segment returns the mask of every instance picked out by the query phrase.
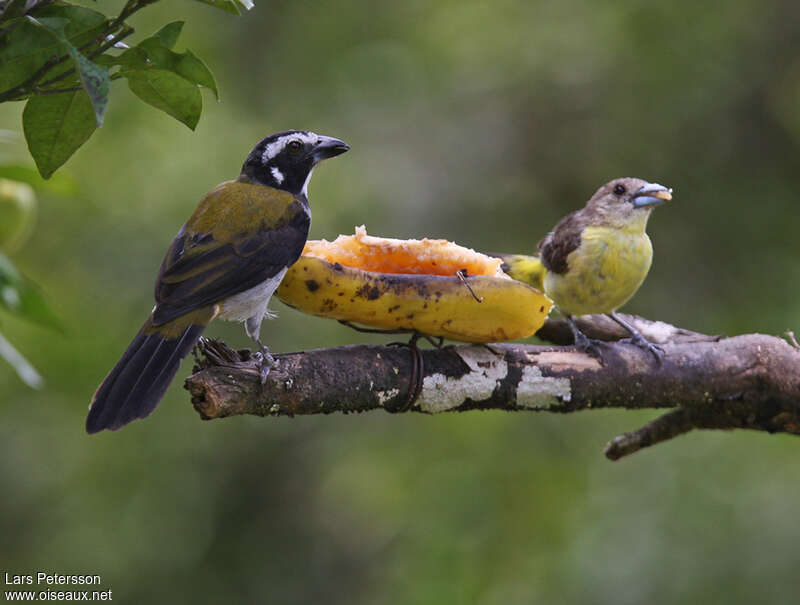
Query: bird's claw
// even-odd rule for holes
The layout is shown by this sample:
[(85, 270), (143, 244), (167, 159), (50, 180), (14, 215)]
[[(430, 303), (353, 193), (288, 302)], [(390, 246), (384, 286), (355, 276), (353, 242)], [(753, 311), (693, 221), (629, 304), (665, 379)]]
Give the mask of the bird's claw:
[(603, 362), (603, 356), (601, 351), (596, 342), (590, 339), (581, 332), (575, 334), (575, 343), (576, 348), (597, 359)]
[(273, 368), (277, 367), (278, 363), (276, 359), (271, 355), (268, 349), (265, 347), (260, 351), (255, 353), (255, 356), (259, 362), (259, 372), (260, 382), (262, 385), (266, 383), (266, 379)]
[(665, 353), (663, 348), (659, 345), (649, 342), (641, 333), (637, 333), (629, 338), (622, 339), (620, 342), (628, 343), (650, 352), (659, 364), (662, 362)]

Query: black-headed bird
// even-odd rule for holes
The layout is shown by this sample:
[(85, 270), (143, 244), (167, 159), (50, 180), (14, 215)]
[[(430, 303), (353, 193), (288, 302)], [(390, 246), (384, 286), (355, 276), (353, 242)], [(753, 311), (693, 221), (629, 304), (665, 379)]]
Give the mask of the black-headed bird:
[(341, 140), (307, 131), (292, 130), (273, 134), (261, 140), (250, 152), (237, 179), (223, 183), (207, 194), (173, 240), (162, 263), (155, 285), (155, 305), (149, 317), (123, 355), (95, 392), (86, 423), (86, 432), (95, 433), (104, 429), (116, 430), (134, 420), (148, 416), (157, 406), (175, 375), (182, 359), (189, 353), (208, 324), (215, 318), (244, 322), (246, 334), (257, 343), (260, 350), (262, 382), (274, 362), (259, 336), (262, 319), (269, 316), (268, 303), (287, 270), (299, 257), (307, 239), (311, 219), (307, 189), (314, 167), (323, 160), (345, 153), (350, 147)]
[(646, 340), (642, 334), (615, 312), (638, 291), (652, 264), (653, 248), (646, 231), (648, 219), (654, 207), (671, 199), (672, 189), (636, 178), (617, 178), (600, 187), (583, 208), (564, 217), (539, 244), (539, 259), (518, 255), (503, 255), (507, 272), (513, 277), (544, 290), (567, 319), (578, 347), (596, 356), (600, 356), (599, 349), (577, 327), (571, 316), (587, 314), (607, 314), (631, 334), (631, 342), (652, 352), (658, 360), (662, 357), (660, 348)]

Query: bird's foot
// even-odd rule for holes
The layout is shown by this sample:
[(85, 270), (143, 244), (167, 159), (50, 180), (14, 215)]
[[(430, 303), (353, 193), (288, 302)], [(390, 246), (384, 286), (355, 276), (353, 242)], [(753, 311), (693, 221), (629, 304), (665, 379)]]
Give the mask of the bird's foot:
[(603, 365), (603, 355), (598, 345), (600, 341), (595, 341), (587, 337), (577, 326), (572, 316), (566, 315), (565, 317), (570, 328), (573, 334), (574, 344), (576, 348), (599, 360)]
[(620, 342), (629, 343), (649, 352), (653, 355), (659, 364), (663, 361), (664, 353), (664, 349), (660, 346), (647, 340), (642, 334), (637, 331), (631, 337), (620, 340)]
[(614, 311), (608, 315), (620, 325), (626, 329), (632, 336), (619, 341), (629, 343), (648, 351), (653, 354), (659, 364), (662, 362), (664, 354), (663, 348), (647, 340), (637, 328), (625, 320)]
[(266, 380), (270, 372), (273, 368), (277, 367), (278, 363), (276, 359), (270, 354), (269, 350), (266, 346), (260, 345), (260, 351), (255, 353), (255, 357), (259, 362), (259, 372), (260, 382), (262, 385), (266, 383)]
[(201, 335), (198, 340), (192, 348), (191, 353), (195, 363), (195, 365), (199, 367), (201, 363), (201, 356), (205, 347), (205, 338)]
[(576, 348), (597, 359), (603, 362), (603, 355), (599, 345), (600, 341), (594, 341), (581, 332), (577, 332), (575, 335), (575, 339), (574, 343)]

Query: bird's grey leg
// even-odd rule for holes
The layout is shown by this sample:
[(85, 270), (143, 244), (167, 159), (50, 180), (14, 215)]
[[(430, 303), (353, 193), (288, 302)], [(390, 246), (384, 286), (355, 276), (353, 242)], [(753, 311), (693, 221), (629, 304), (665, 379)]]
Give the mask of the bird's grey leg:
[(653, 354), (659, 363), (663, 360), (664, 351), (662, 347), (647, 340), (639, 330), (629, 323), (621, 318), (616, 312), (612, 312), (607, 315), (624, 328), (631, 334), (631, 339), (626, 339), (632, 344), (648, 351)]
[(264, 315), (256, 315), (249, 318), (245, 321), (245, 331), (250, 338), (255, 341), (259, 348), (260, 365), (259, 374), (261, 384), (264, 384), (272, 368), (276, 366), (277, 362), (270, 352), (267, 346), (262, 343), (260, 339), (260, 328)]
[(596, 358), (602, 361), (603, 359), (602, 353), (597, 345), (580, 330), (575, 323), (571, 315), (565, 315), (566, 320), (573, 334), (575, 346), (579, 349)]

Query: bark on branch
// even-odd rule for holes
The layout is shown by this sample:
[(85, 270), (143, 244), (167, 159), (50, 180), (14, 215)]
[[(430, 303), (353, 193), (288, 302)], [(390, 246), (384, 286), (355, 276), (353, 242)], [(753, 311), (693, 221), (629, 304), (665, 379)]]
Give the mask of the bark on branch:
[[(704, 335), (632, 316), (626, 317), (650, 339), (662, 345), (665, 355), (660, 365), (651, 354), (625, 342), (612, 342), (624, 335), (615, 322), (592, 316), (582, 319), (582, 328), (593, 338), (610, 341), (602, 346), (604, 363), (570, 347), (509, 344), (463, 345), (422, 349), (419, 357), (407, 347), (353, 345), (281, 355), (264, 385), (259, 382), (258, 364), (248, 351), (234, 351), (218, 341), (203, 341), (195, 373), (185, 381), (195, 408), (205, 420), (243, 414), (270, 416), (366, 411), (381, 408), (389, 412), (412, 411), (429, 413), (490, 409), (567, 413), (596, 408), (675, 408), (638, 430), (612, 439), (604, 453), (613, 460), (695, 429), (749, 429), (800, 434), (800, 349), (776, 337), (754, 334), (725, 338)], [(559, 320), (549, 320), (538, 335), (560, 345), (572, 341), (569, 329)]]

